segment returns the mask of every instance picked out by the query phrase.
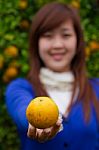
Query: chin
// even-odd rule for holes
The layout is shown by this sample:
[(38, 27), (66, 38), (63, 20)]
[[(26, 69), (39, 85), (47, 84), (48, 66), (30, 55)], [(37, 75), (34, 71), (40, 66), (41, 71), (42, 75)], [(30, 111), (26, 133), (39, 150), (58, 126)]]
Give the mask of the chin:
[(59, 73), (69, 71), (71, 69), (62, 68), (57, 67), (53, 68), (48, 68), (55, 72), (61, 72)]

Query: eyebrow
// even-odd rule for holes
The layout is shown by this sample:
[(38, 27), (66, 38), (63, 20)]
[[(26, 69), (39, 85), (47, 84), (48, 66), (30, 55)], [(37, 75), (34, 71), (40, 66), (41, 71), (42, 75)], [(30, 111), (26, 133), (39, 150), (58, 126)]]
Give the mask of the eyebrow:
[(64, 31), (70, 31), (70, 28), (62, 28), (59, 30)]
[[(60, 31), (63, 32), (71, 31), (71, 29), (67, 27), (62, 27), (61, 26)], [(47, 32), (54, 31), (55, 31), (55, 29), (53, 29)]]

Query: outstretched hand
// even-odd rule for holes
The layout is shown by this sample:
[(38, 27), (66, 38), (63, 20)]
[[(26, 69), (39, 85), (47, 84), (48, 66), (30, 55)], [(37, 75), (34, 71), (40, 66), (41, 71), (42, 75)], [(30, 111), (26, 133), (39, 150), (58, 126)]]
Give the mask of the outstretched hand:
[(44, 142), (51, 139), (58, 133), (62, 126), (62, 117), (59, 116), (58, 120), (55, 125), (49, 128), (44, 129), (40, 129), (36, 128), (30, 124), (29, 125), (27, 135), (28, 137), (36, 140), (40, 142)]

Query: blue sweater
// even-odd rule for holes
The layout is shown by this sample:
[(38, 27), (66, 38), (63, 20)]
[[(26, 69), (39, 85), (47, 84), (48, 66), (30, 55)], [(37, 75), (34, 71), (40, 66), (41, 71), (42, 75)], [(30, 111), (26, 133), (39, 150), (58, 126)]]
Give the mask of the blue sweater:
[[(22, 78), (18, 78), (10, 83), (7, 88), (5, 93), (6, 103), (7, 108), (10, 115), (17, 126), (19, 133), (21, 141), (21, 150), (56, 150), (54, 149), (63, 150), (99, 150), (99, 125), (97, 122), (95, 112), (92, 106), (92, 110), (91, 117), (89, 124), (85, 124), (84, 120), (84, 116), (81, 103), (75, 103), (72, 108), (67, 118), (63, 120), (63, 124), (64, 128), (63, 131), (59, 132), (53, 139), (44, 143), (40, 143), (34, 140), (29, 139), (27, 136), (28, 122), (26, 118), (26, 109), (30, 101), (35, 97), (35, 93), (31, 85), (27, 80)], [(93, 87), (98, 98), (99, 98), (99, 85), (95, 83), (99, 81), (99, 79), (91, 79), (90, 81)]]

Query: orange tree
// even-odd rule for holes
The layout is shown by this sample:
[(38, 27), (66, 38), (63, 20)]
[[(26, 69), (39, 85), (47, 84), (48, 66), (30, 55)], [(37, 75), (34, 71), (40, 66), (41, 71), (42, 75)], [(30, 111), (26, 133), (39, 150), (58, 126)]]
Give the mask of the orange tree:
[[(7, 149), (8, 150), (15, 150), (19, 149), (19, 145), (20, 145), (16, 127), (15, 126), (9, 116), (6, 110), (6, 108), (4, 100), (4, 95), (6, 87), (8, 84), (10, 82), (14, 79), (18, 77), (25, 77), (27, 74), (29, 69), (28, 62), (28, 35), (32, 18), (33, 16), (40, 7), (46, 3), (53, 1), (51, 0), (16, 0), (10, 1), (4, 0), (0, 0), (0, 102), (1, 106), (0, 113), (1, 118), (0, 119), (0, 149), (3, 150)], [(99, 11), (98, 6), (98, 0), (56, 0), (64, 3), (68, 3), (77, 9), (81, 16), (81, 21), (84, 32), (85, 39), (86, 43), (86, 63), (88, 70), (88, 76), (91, 77), (99, 77), (99, 45), (98, 41), (99, 37), (98, 31), (99, 27), (99, 19), (98, 15)]]

